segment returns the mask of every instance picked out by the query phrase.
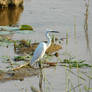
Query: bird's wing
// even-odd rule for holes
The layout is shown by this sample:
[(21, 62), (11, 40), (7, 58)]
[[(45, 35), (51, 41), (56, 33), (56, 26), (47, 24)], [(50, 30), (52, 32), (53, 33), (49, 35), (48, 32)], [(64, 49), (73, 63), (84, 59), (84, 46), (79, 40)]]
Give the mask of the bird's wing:
[(36, 49), (34, 53), (30, 64), (32, 65), (33, 64), (44, 55), (46, 50), (45, 43), (40, 43)]

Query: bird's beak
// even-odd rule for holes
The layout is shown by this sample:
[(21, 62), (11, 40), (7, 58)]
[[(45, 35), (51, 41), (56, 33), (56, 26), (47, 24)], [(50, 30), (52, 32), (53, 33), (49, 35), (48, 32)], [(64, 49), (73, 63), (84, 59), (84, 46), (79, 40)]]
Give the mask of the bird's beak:
[(57, 31), (49, 31), (55, 33), (60, 33)]

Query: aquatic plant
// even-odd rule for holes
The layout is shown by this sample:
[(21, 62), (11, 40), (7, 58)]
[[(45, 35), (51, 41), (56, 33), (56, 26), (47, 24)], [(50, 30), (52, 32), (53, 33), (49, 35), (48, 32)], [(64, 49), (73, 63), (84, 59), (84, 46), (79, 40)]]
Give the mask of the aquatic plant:
[(63, 61), (59, 61), (63, 64), (61, 65), (66, 65), (66, 63), (68, 67), (71, 68), (78, 68), (76, 67), (80, 68), (87, 67), (92, 67), (92, 65), (85, 63), (83, 63), (87, 60), (78, 60), (70, 58), (68, 59), (64, 59)]
[(15, 56), (14, 59), (14, 61), (23, 61), (21, 60), (26, 61), (30, 60), (31, 56)]
[(22, 25), (18, 28), (21, 30), (33, 30), (32, 26), (28, 25)]

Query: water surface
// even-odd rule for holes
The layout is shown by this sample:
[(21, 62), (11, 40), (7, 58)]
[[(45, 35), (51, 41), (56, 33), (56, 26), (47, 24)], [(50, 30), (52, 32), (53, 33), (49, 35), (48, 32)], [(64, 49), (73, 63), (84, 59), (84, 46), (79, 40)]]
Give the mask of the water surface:
[[(89, 1), (89, 5), (87, 0), (41, 0), (27, 0), (25, 1), (24, 2), (24, 10), (22, 14), (18, 13), (13, 13), (14, 11), (11, 12), (13, 16), (13, 18), (11, 19), (9, 18), (5, 19), (5, 22), (2, 21), (0, 25), (10, 25), (11, 23), (14, 24), (20, 24), (18, 25), (25, 24), (32, 25), (35, 31), (31, 34), (22, 34), (16, 33), (12, 36), (14, 40), (19, 39), (17, 40), (24, 39), (31, 39), (33, 43), (35, 41), (39, 42), (45, 40), (46, 40), (44, 34), (47, 28), (51, 28), (55, 30), (57, 30), (61, 33), (56, 35), (59, 38), (66, 38), (66, 35), (68, 35), (68, 42), (65, 41), (67, 40), (62, 41), (62, 45), (63, 49), (59, 51), (60, 58), (62, 59), (72, 57), (74, 57), (78, 59), (86, 60), (86, 63), (92, 64), (92, 35), (91, 28), (92, 30), (92, 1), (90, 0)], [(39, 82), (41, 81), (40, 77), (42, 77), (40, 75), (29, 78), (25, 78), (25, 80), (21, 82), (19, 81), (12, 81), (4, 83), (0, 83), (0, 89), (2, 89), (2, 92), (31, 92), (31, 91), (30, 87), (33, 86), (38, 89), (39, 89), (44, 92), (69, 92), (69, 88), (73, 89), (70, 91), (73, 92), (88, 92), (85, 88), (86, 86), (92, 88), (92, 80), (85, 75), (86, 74), (90, 74), (88, 75), (92, 76), (92, 69), (87, 68), (81, 69), (73, 69), (72, 71), (77, 74), (76, 75), (68, 71), (67, 70), (65, 67), (61, 66), (57, 66), (57, 67), (43, 70), (43, 76), (45, 76), (45, 81), (43, 81), (41, 85), (44, 87), (39, 86)], [(2, 50), (3, 53), (0, 53), (0, 56), (5, 55), (11, 56), (12, 57), (15, 55), (13, 51), (8, 49), (2, 49), (2, 47), (0, 47), (0, 51)], [(77, 76), (78, 75), (82, 76), (85, 80), (82, 79)], [(6, 17), (3, 18), (0, 13), (0, 20), (5, 18)], [(9, 15), (7, 14), (3, 15), (7, 17)], [(7, 20), (10, 22), (6, 23), (6, 21)], [(10, 20), (15, 20), (14, 22)], [(92, 89), (89, 91), (90, 92), (92, 91)], [(19, 17), (15, 17), (15, 15), (17, 16)], [(83, 72), (83, 74), (81, 73), (79, 72)], [(1, 11), (4, 12), (4, 11), (5, 10)], [(5, 11), (8, 12), (8, 11), (9, 10)], [(17, 11), (20, 12), (20, 10)], [(6, 52), (7, 50), (7, 54)], [(12, 55), (11, 53), (12, 51)]]

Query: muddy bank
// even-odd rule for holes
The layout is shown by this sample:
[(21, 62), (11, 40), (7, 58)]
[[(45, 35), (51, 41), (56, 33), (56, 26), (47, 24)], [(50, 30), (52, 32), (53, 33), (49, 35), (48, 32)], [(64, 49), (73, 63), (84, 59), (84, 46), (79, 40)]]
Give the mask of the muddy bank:
[(23, 4), (23, 0), (0, 0), (0, 6), (3, 7), (7, 7), (12, 5), (13, 6), (22, 6)]

